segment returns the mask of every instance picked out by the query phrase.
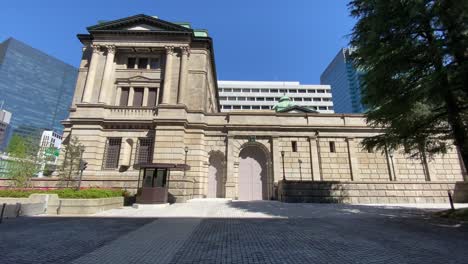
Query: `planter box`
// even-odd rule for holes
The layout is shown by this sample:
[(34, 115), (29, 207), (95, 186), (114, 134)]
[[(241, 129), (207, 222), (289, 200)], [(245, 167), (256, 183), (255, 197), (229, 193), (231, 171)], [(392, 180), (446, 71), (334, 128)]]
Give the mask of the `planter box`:
[(111, 198), (83, 199), (64, 199), (50, 200), (47, 209), (47, 215), (84, 215), (93, 214), (107, 210), (111, 209), (122, 208), (124, 204), (124, 197), (113, 197)]
[(93, 214), (111, 209), (121, 208), (124, 204), (124, 197), (101, 198), (91, 199), (69, 199), (59, 198), (57, 194), (33, 194), (28, 198), (6, 198), (0, 197), (0, 211), (3, 203), (7, 204), (4, 214), (4, 218), (9, 218), (16, 217), (18, 214), (22, 216), (30, 216), (42, 214), (55, 215), (65, 214), (68, 215), (84, 215)]

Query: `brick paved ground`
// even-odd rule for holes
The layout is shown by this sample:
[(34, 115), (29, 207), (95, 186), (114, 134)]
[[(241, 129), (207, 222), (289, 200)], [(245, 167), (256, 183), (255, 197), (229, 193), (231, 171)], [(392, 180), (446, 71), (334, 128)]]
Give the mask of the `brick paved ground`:
[[(402, 209), (385, 209), (373, 207), (319, 204), (305, 206), (270, 203), (244, 203), (222, 205), (209, 203), (196, 205), (206, 211), (226, 218), (161, 218), (157, 219), (133, 218), (30, 218), (10, 219), (0, 225), (0, 263), (174, 263), (371, 263), (467, 263), (468, 228), (466, 224), (429, 218), (426, 211)], [(263, 215), (263, 218), (228, 218), (224, 206), (248, 216), (252, 213)]]

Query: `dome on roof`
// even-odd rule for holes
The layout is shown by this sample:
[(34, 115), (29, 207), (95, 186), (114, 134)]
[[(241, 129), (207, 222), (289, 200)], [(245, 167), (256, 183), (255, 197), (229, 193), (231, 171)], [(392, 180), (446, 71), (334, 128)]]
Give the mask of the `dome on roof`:
[(279, 102), (286, 101), (291, 101), (289, 97), (286, 95), (282, 96), (279, 100)]

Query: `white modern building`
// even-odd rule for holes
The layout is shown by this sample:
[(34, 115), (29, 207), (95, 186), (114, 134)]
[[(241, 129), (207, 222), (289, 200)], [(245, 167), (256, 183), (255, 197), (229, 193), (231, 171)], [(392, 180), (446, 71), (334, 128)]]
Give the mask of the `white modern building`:
[(286, 95), (292, 99), (297, 105), (307, 107), (320, 113), (334, 113), (331, 90), (330, 85), (304, 85), (297, 82), (267, 81), (218, 81), (219, 96), (222, 112), (236, 111), (241, 110), (269, 110), (277, 103), (282, 96)]

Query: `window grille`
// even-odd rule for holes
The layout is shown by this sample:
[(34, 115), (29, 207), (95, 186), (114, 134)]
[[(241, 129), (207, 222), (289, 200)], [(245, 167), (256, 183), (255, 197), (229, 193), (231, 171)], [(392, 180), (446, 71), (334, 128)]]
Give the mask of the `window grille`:
[(122, 138), (108, 138), (107, 141), (105, 150), (104, 155), (104, 163), (103, 165), (104, 169), (113, 169), (118, 168)]
[(137, 164), (144, 163), (152, 163), (153, 157), (153, 151), (154, 141), (152, 137), (145, 137), (143, 138), (139, 138), (138, 141), (136, 152), (137, 157), (135, 159)]

